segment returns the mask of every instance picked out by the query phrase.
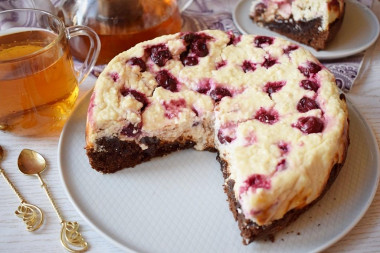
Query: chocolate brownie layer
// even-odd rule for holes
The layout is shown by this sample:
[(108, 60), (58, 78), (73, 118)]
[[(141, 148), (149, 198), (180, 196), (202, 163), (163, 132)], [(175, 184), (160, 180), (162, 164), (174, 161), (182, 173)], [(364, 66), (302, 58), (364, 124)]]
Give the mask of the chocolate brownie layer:
[(278, 1), (266, 1), (254, 0), (251, 8), (250, 17), (254, 22), (271, 30), (299, 42), (312, 47), (317, 50), (321, 50), (326, 48), (328, 43), (336, 36), (341, 26), (344, 17), (345, 9), (345, 5), (344, 1), (333, 1), (325, 0), (302, 2), (286, 1), (282, 2)]
[(122, 169), (136, 166), (136, 165), (149, 160), (155, 157), (159, 157), (176, 151), (193, 147), (195, 143), (188, 140), (178, 140), (174, 142), (165, 142), (153, 137), (144, 137), (141, 141), (149, 147), (143, 151), (135, 142), (123, 141), (117, 138), (102, 138), (97, 141), (97, 145), (101, 147), (101, 151), (96, 151), (92, 148), (86, 149), (91, 166), (98, 171), (104, 173), (113, 173)]
[(321, 50), (326, 48), (328, 43), (335, 37), (340, 28), (343, 21), (343, 16), (329, 25), (329, 29), (324, 31), (320, 31), (318, 29), (321, 25), (321, 17), (310, 21), (305, 22), (301, 21), (295, 21), (291, 18), (292, 19), (286, 21), (281, 19), (271, 22), (263, 24), (271, 30), (287, 37), (294, 40), (312, 47), (317, 50)]

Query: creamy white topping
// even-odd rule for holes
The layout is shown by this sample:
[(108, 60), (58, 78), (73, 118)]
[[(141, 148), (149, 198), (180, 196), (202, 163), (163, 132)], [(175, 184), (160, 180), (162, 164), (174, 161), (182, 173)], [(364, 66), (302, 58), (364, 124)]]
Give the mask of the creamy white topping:
[[(234, 180), (235, 197), (241, 205), (244, 216), (260, 225), (266, 225), (283, 217), (285, 213), (295, 208), (301, 208), (315, 200), (320, 194), (326, 183), (333, 165), (343, 162), (347, 127), (347, 111), (345, 102), (340, 99), (334, 76), (307, 51), (283, 39), (249, 35), (234, 38), (222, 31), (203, 31), (196, 34), (206, 37), (207, 56), (197, 57), (198, 61), (194, 66), (184, 66), (180, 55), (188, 48), (182, 34), (169, 35), (142, 43), (114, 58), (98, 78), (89, 110), (86, 136), (87, 146), (97, 149), (96, 140), (103, 137), (117, 137), (122, 140), (135, 141), (143, 150), (148, 147), (139, 140), (147, 136), (170, 142), (183, 138), (197, 142), (196, 149), (215, 147), (219, 152), (220, 157), (228, 163), (229, 180)], [(156, 45), (166, 46), (172, 55), (163, 66), (155, 65), (146, 49)], [(157, 76), (163, 71), (175, 79), (176, 86), (170, 86), (168, 80), (163, 86), (158, 84)], [(129, 63), (133, 57), (143, 59), (147, 69), (143, 71), (139, 65)], [(310, 119), (303, 132), (301, 124), (302, 119)]]

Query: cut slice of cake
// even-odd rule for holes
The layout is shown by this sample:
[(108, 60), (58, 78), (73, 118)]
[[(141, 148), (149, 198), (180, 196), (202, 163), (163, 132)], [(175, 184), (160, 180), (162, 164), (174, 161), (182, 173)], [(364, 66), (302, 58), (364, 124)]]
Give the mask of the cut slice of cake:
[(250, 12), (250, 18), (259, 25), (268, 28), (273, 31), (299, 42), (307, 45), (319, 50), (325, 49), (327, 45), (336, 35), (341, 26), (345, 12), (345, 4), (344, 0), (253, 0)]
[(293, 221), (322, 195), (335, 178), (345, 160), (348, 143), (348, 115), (344, 96), (339, 93), (334, 77), (313, 55), (301, 47), (279, 38), (249, 35), (237, 36), (222, 31), (208, 30), (195, 33), (180, 33), (164, 36), (141, 43), (115, 57), (107, 66), (97, 80), (88, 109), (86, 132), (86, 149), (92, 168), (104, 173), (111, 173), (178, 150), (193, 147), (198, 150), (217, 151), (225, 182), (224, 187), (234, 216), (238, 223), (245, 243), (273, 233)]

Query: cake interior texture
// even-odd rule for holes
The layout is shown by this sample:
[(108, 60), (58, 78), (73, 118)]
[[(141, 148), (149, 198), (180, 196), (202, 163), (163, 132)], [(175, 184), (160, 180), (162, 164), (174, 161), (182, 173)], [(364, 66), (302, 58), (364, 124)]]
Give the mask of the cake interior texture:
[(100, 173), (113, 173), (179, 150), (191, 148), (216, 152), (225, 181), (224, 188), (231, 211), (240, 229), (244, 244), (248, 244), (257, 239), (267, 237), (291, 223), (302, 213), (320, 199), (335, 179), (344, 163), (349, 143), (348, 113), (345, 98), (336, 87), (334, 76), (307, 50), (281, 38), (252, 35), (237, 35), (215, 30), (207, 30), (194, 33), (186, 32), (163, 36), (137, 45), (131, 49), (116, 56), (107, 66), (97, 80), (88, 109), (86, 131), (86, 150), (91, 166)]
[(253, 0), (250, 15), (252, 21), (275, 32), (285, 36), (293, 40), (312, 47), (317, 50), (322, 50), (326, 48), (330, 42), (334, 39), (341, 27), (344, 18), (345, 10), (345, 4), (343, 0), (337, 1), (333, 0), (295, 1), (269, 1)]

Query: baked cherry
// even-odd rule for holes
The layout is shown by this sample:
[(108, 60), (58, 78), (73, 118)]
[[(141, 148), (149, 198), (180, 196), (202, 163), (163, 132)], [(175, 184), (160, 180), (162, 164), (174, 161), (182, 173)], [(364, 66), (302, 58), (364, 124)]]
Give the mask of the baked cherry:
[(203, 80), (199, 85), (196, 91), (199, 93), (203, 94), (207, 94), (210, 90), (211, 88), (210, 81), (208, 80)]
[(116, 82), (119, 80), (119, 74), (116, 72), (110, 72), (109, 75), (115, 83)]
[(241, 35), (237, 36), (232, 33), (233, 32), (228, 32), (228, 35), (230, 39), (227, 45), (227, 46), (230, 45), (235, 45), (241, 41)]
[(146, 49), (146, 51), (150, 57), (152, 61), (156, 64), (161, 67), (165, 65), (168, 60), (172, 59), (172, 55), (166, 45), (162, 44), (158, 44), (150, 47)]
[(269, 82), (264, 86), (264, 90), (271, 98), (271, 94), (276, 92), (280, 90), (285, 84), (285, 82), (283, 81), (277, 81), (275, 82)]
[(256, 68), (255, 64), (249, 61), (245, 60), (243, 63), (242, 68), (245, 73), (249, 71), (255, 71), (256, 69)]
[(267, 68), (267, 69), (271, 67), (277, 63), (277, 60), (270, 57), (266, 57), (265, 56), (264, 61), (261, 65), (266, 68)]
[(291, 51), (294, 51), (298, 49), (299, 47), (296, 45), (289, 45), (289, 46), (284, 49), (283, 48), (284, 54), (289, 55)]
[(286, 169), (286, 161), (285, 159), (281, 159), (276, 166), (276, 171), (282, 171)]
[(141, 131), (142, 125), (141, 121), (140, 123), (134, 124), (130, 123), (126, 126), (123, 127), (121, 131), (121, 134), (130, 137), (134, 137), (138, 135)]
[(222, 87), (217, 87), (211, 91), (210, 94), (211, 98), (216, 102), (219, 102), (222, 98), (227, 96), (231, 97), (232, 96), (231, 92), (227, 89)]
[(145, 72), (146, 70), (146, 65), (143, 59), (141, 58), (134, 57), (132, 58), (127, 62), (130, 63), (132, 65), (136, 65), (140, 67), (140, 72)]
[(189, 56), (189, 52), (188, 51), (184, 51), (184, 52), (180, 54), (180, 59), (183, 65), (186, 66), (194, 66), (198, 64), (198, 62), (199, 62), (197, 57), (193, 56)]
[(323, 132), (324, 125), (323, 121), (319, 118), (312, 116), (308, 116), (310, 117), (303, 117), (299, 118), (297, 123), (294, 125), (291, 126), (298, 128), (301, 132), (308, 134), (317, 133)]
[(279, 117), (277, 112), (275, 110), (271, 109), (272, 110), (267, 110), (263, 108), (260, 108), (257, 112), (255, 116), (255, 120), (256, 119), (263, 123), (269, 124), (273, 124), (277, 122)]
[(280, 149), (281, 153), (281, 155), (287, 154), (289, 150), (288, 144), (287, 144), (283, 142), (282, 142), (278, 144), (278, 148)]
[(206, 41), (201, 39), (200, 39), (193, 41), (191, 45), (191, 50), (195, 55), (199, 57), (203, 57), (207, 56), (209, 52), (206, 43)]
[(164, 116), (170, 119), (171, 119), (178, 116), (178, 115), (182, 110), (182, 108), (186, 107), (186, 102), (183, 98), (175, 100), (171, 100), (168, 102), (164, 101), (163, 104), (163, 105), (165, 109)]
[(264, 46), (262, 45), (268, 45), (266, 46), (273, 44), (274, 38), (266, 36), (256, 36), (254, 40), (255, 46), (261, 48)]
[(220, 143), (223, 144), (227, 143), (231, 143), (235, 138), (224, 134), (222, 130), (220, 129), (218, 132), (217, 136)]
[(135, 99), (143, 104), (143, 106), (141, 110), (145, 110), (144, 109), (149, 103), (147, 97), (142, 93), (133, 89), (129, 89), (129, 88), (122, 87), (120, 90), (120, 92), (124, 97), (128, 95), (132, 95)]
[(255, 8), (255, 16), (261, 16), (266, 11), (267, 7), (264, 3), (260, 3), (256, 5)]
[(227, 62), (223, 60), (219, 62), (216, 64), (216, 69), (219, 69), (223, 67), (224, 66), (226, 66)]
[(247, 192), (250, 187), (252, 191), (253, 190), (260, 188), (265, 189), (270, 189), (271, 187), (271, 182), (270, 177), (267, 176), (262, 174), (253, 174), (246, 179), (240, 189), (240, 194)]
[(297, 109), (299, 112), (304, 113), (310, 110), (317, 109), (319, 109), (319, 107), (316, 101), (313, 99), (306, 97), (302, 97), (304, 98), (301, 98), (297, 105)]
[(302, 80), (301, 83), (301, 87), (302, 87), (307, 90), (311, 90), (315, 92), (319, 89), (319, 84), (317, 82), (310, 80)]
[(155, 78), (158, 84), (158, 86), (160, 86), (164, 88), (173, 92), (177, 92), (178, 91), (178, 87), (177, 86), (178, 82), (176, 78), (170, 74), (167, 70), (162, 70), (158, 72)]
[(321, 66), (313, 62), (308, 62), (307, 66), (299, 66), (298, 68), (301, 73), (306, 77), (309, 77), (316, 74), (322, 69)]

